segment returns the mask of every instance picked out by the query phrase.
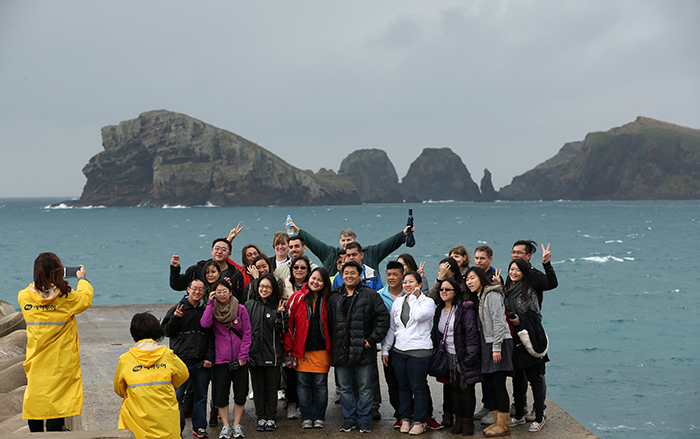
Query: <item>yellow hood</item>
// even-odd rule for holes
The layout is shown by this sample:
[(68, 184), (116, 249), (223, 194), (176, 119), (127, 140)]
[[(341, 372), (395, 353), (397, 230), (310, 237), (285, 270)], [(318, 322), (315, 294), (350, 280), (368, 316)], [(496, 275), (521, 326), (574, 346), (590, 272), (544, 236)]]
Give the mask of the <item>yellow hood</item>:
[(129, 352), (137, 361), (141, 366), (149, 367), (156, 363), (164, 355), (167, 350), (167, 346), (159, 345), (151, 339), (145, 339), (139, 341), (136, 345), (129, 350)]

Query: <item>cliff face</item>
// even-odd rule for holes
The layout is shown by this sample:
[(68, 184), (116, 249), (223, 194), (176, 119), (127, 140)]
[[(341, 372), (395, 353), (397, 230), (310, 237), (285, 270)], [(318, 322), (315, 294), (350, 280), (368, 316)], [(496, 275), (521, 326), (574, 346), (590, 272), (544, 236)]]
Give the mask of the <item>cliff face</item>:
[(700, 198), (700, 131), (642, 117), (638, 117), (635, 122), (604, 132), (598, 132), (587, 135), (585, 141), (565, 145), (556, 156), (524, 174), (514, 178), (511, 184), (501, 189), (500, 197), (504, 199), (527, 200), (542, 200), (571, 199), (575, 200)]
[(357, 189), (362, 203), (399, 203), (403, 201), (399, 187), (398, 177), (391, 161), (383, 150), (373, 149), (364, 149), (355, 151), (346, 157), (341, 163), (338, 174), (351, 180)]
[(401, 184), (401, 191), (405, 201), (445, 200), (473, 201), (480, 197), (479, 189), (472, 179), (470, 174), (460, 157), (448, 148), (425, 148), (421, 154), (411, 165)]
[(481, 201), (496, 201), (498, 194), (495, 190), (492, 181), (492, 175), (488, 169), (484, 169), (484, 175), (481, 180), (480, 185), (481, 195), (479, 199)]
[(208, 203), (224, 206), (249, 205), (287, 205), (355, 204), (361, 201), (354, 186), (348, 179), (339, 177), (332, 172), (313, 173), (295, 168), (265, 149), (233, 133), (219, 129), (183, 114), (161, 110), (143, 113), (138, 118), (102, 128), (104, 151), (93, 157), (83, 170), (87, 180), (82, 196), (76, 204), (116, 206), (151, 205), (202, 205)]

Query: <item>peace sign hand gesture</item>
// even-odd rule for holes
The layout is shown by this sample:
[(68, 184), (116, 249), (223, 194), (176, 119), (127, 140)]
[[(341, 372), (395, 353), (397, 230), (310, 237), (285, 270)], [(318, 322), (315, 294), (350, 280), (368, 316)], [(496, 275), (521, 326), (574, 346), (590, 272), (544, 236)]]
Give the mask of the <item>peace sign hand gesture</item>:
[(545, 264), (550, 262), (551, 259), (550, 244), (549, 242), (546, 248), (542, 243), (541, 245), (543, 253), (542, 258), (542, 263)]

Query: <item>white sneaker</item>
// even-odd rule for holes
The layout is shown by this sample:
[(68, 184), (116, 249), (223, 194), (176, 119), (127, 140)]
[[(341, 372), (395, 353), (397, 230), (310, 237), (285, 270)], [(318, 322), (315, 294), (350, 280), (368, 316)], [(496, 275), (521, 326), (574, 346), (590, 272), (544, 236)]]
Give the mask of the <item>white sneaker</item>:
[[(285, 400), (286, 398), (285, 391), (283, 390), (278, 390), (278, 400)], [(252, 396), (252, 391), (251, 394)]]
[(230, 426), (223, 426), (219, 436), (219, 439), (230, 439), (232, 435), (232, 430)]
[(298, 419), (300, 416), (300, 409), (299, 409), (297, 404), (291, 403), (289, 403), (287, 409), (287, 419)]
[(529, 431), (532, 432), (538, 432), (542, 429), (545, 424), (545, 419), (544, 416), (541, 423), (536, 422), (536, 421), (531, 424), (529, 428)]
[(312, 429), (313, 427), (313, 421), (308, 419), (302, 421), (301, 426), (302, 429)]
[(473, 418), (474, 419), (481, 419), (488, 414), (492, 412), (486, 408), (482, 406), (482, 408), (478, 411), (474, 413)]
[(242, 428), (240, 424), (237, 424), (233, 425), (233, 433), (232, 437), (235, 438), (244, 438), (245, 436), (243, 432)]
[(526, 423), (525, 417), (523, 415), (523, 418), (518, 419), (514, 417), (511, 417), (510, 420), (509, 426), (511, 427), (524, 424)]
[(318, 429), (319, 428), (325, 428), (325, 422), (322, 420), (315, 420), (313, 424), (313, 427)]
[(480, 423), (483, 425), (490, 425), (494, 423), (493, 412), (491, 411), (489, 411), (486, 415), (481, 418)]

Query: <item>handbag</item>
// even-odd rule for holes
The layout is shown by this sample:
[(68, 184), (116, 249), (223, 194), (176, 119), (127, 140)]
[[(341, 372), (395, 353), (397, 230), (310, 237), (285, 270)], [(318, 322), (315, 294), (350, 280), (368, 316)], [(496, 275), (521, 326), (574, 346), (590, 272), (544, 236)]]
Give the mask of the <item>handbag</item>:
[(449, 374), (450, 370), (445, 341), (450, 320), (454, 311), (454, 306), (453, 306), (448, 316), (444, 331), (443, 332), (443, 337), (437, 347), (431, 359), (428, 371), (428, 374), (440, 380), (449, 380)]

